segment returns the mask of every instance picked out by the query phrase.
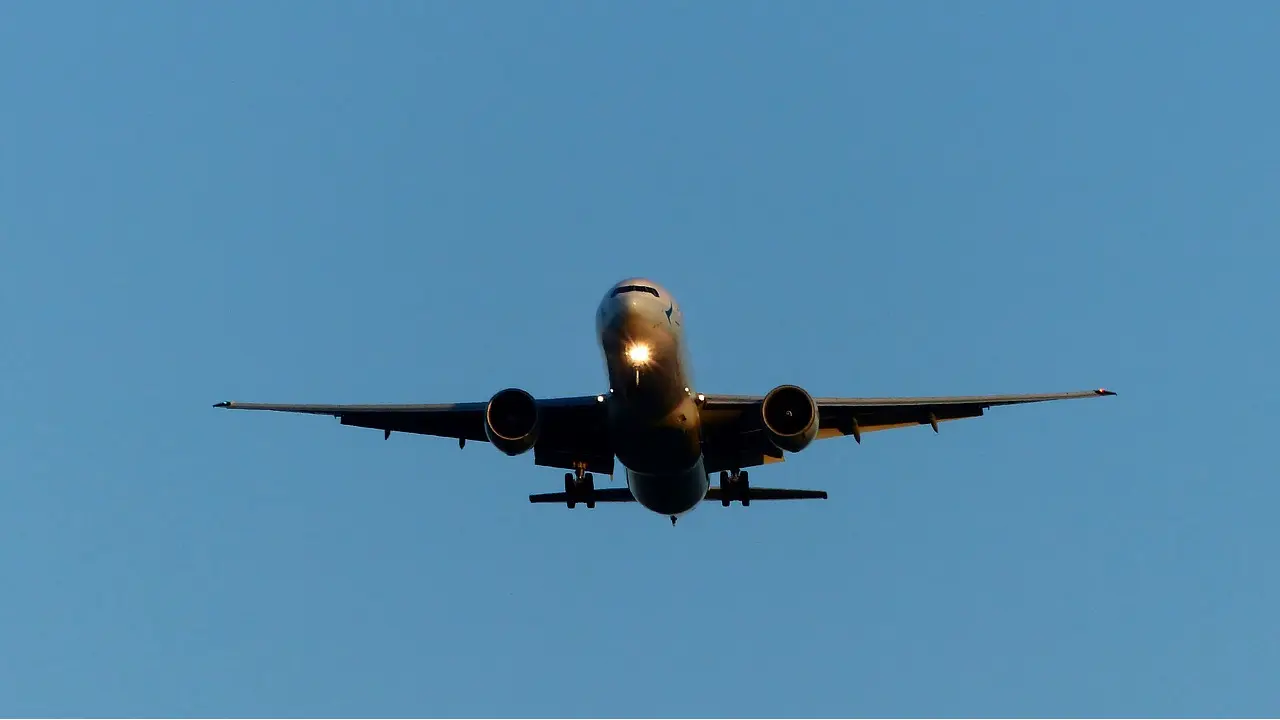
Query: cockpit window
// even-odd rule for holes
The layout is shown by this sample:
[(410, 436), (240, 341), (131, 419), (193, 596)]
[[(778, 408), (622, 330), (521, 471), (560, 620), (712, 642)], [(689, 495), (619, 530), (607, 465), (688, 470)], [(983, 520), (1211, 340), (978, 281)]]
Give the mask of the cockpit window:
[(651, 294), (656, 297), (660, 297), (657, 290), (651, 287), (639, 285), (626, 285), (615, 288), (610, 294), (610, 297), (614, 297), (620, 294), (630, 292), (645, 292)]

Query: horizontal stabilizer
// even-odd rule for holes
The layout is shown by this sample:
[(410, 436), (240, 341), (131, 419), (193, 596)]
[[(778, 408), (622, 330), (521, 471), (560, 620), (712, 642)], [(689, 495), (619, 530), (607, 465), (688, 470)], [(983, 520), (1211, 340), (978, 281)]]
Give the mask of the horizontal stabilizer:
[[(827, 491), (765, 488), (750, 487), (749, 491), (749, 500), (756, 501), (813, 499), (828, 499)], [(596, 503), (622, 503), (635, 501), (629, 489), (625, 488), (595, 489), (591, 500)], [(530, 503), (565, 503), (569, 501), (569, 496), (563, 492), (530, 495)], [(711, 487), (706, 497), (707, 501), (717, 501), (722, 499), (722, 490), (718, 487)], [(585, 494), (576, 494), (572, 499), (576, 502), (587, 502)], [(731, 499), (738, 500), (738, 495), (734, 494)]]
[[(751, 487), (748, 491), (748, 498), (753, 501), (816, 499), (827, 499), (828, 495), (826, 491), (764, 488)], [(706, 497), (707, 500), (720, 500), (724, 497), (721, 487), (711, 487)], [(740, 499), (740, 492), (730, 493), (730, 499), (735, 500)]]
[[(606, 488), (604, 489), (597, 489), (593, 491), (591, 501), (598, 503), (616, 503), (635, 502), (634, 498), (628, 488)], [(530, 503), (565, 503), (569, 501), (570, 497), (563, 492), (530, 495)], [(572, 499), (576, 502), (588, 502), (585, 494), (578, 493), (574, 495)]]

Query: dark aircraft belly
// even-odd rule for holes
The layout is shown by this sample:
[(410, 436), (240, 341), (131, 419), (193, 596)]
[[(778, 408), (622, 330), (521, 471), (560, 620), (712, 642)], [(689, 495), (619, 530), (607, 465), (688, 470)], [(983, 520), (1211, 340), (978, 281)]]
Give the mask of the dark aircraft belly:
[(612, 436), (616, 456), (625, 468), (628, 486), (636, 500), (647, 509), (666, 515), (679, 515), (689, 511), (705, 497), (710, 484), (702, 460), (699, 417), (692, 398), (681, 398), (672, 403), (663, 415), (650, 415), (627, 413), (624, 407), (616, 406), (620, 412), (613, 416)]
[(614, 445), (614, 452), (620, 462), (629, 469), (638, 472), (657, 475), (678, 474), (689, 469), (701, 459), (700, 425), (696, 406), (691, 398), (682, 397), (674, 401), (662, 415), (645, 415), (631, 412), (624, 406), (617, 406), (618, 412), (611, 417), (611, 435)]
[(627, 484), (638, 503), (650, 510), (665, 515), (678, 516), (691, 510), (704, 499), (709, 488), (709, 481), (700, 458), (694, 466), (680, 473), (660, 474), (650, 474), (627, 470)]

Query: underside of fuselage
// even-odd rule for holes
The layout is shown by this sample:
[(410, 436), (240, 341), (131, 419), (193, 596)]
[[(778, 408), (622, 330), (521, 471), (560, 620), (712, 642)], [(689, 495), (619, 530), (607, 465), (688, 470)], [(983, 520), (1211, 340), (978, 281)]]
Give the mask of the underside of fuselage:
[(597, 330), (610, 384), (608, 403), (609, 429), (618, 461), (626, 468), (627, 486), (638, 503), (654, 512), (675, 517), (692, 509), (706, 496), (710, 483), (702, 461), (700, 421), (683, 340), (683, 317), (670, 294), (652, 281), (633, 279), (616, 284), (601, 302), (597, 315)]
[(691, 510), (706, 497), (710, 484), (708, 476), (704, 470), (701, 458), (695, 465), (682, 473), (662, 474), (652, 474), (640, 473), (627, 469), (627, 485), (633, 496), (640, 505), (654, 512), (674, 517), (678, 517)]

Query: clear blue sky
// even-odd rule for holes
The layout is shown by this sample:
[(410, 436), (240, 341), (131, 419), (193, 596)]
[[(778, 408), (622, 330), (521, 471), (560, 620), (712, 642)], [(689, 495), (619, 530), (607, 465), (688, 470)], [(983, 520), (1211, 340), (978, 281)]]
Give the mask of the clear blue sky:
[[(1280, 713), (1279, 471), (1275, 442), (1280, 154), (1276, 4), (1238, 3), (410, 3), (254, 2), (7, 2), (0, 6), (0, 462), (0, 713), (23, 715), (1251, 715)], [(654, 277), (683, 299), (700, 390), (760, 394), (782, 381), (841, 395), (1021, 392), (1113, 387), (1119, 398), (992, 411), (983, 419), (825, 443), (752, 476), (755, 484), (830, 490), (829, 502), (698, 508), (677, 526), (631, 505), (576, 511), (527, 504), (528, 493), (557, 489), (561, 473), (478, 446), (342, 427), (330, 419), (218, 412), (213, 401), (415, 402), (483, 399), (509, 384), (543, 395), (596, 393), (605, 383), (592, 332), (594, 305), (613, 281), (636, 274)]]

